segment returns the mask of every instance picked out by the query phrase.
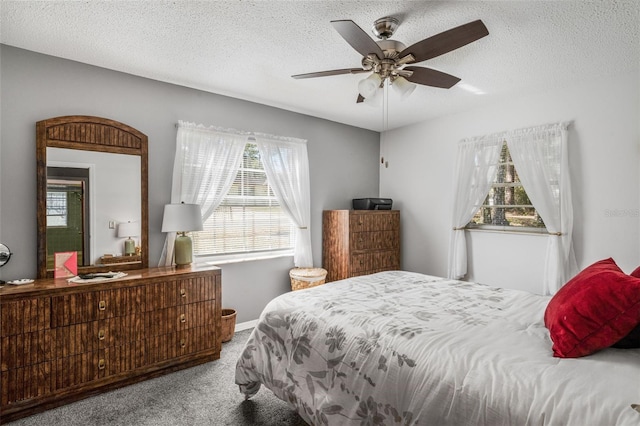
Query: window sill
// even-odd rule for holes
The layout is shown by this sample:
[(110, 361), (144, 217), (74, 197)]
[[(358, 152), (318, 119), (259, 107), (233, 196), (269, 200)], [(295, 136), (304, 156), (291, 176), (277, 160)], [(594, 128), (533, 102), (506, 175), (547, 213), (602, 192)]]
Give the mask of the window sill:
[(220, 265), (236, 263), (257, 261), (280, 258), (287, 257), (293, 257), (293, 252), (287, 252), (283, 253), (257, 254), (249, 254), (241, 256), (220, 256), (218, 257), (210, 256), (197, 257), (196, 263), (201, 264), (218, 266)]
[(550, 235), (546, 228), (524, 227), (515, 227), (499, 226), (485, 225), (483, 226), (464, 227), (464, 230), (473, 232), (496, 233), (501, 233), (519, 235), (526, 235), (545, 236)]

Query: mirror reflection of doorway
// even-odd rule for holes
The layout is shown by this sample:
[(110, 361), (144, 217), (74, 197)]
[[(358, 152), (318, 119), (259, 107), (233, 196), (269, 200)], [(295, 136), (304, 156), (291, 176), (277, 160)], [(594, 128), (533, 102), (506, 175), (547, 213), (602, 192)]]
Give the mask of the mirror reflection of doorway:
[(47, 198), (46, 202), (47, 226), (47, 269), (54, 269), (54, 253), (59, 252), (68, 252), (73, 251), (77, 252), (78, 266), (90, 265), (89, 243), (90, 239), (89, 226), (89, 168), (53, 167), (47, 167)]

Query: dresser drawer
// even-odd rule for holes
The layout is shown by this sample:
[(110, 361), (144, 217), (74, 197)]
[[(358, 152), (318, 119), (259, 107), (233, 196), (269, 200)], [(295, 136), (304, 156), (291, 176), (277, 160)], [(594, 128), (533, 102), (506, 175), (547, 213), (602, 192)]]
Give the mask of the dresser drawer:
[(151, 311), (144, 314), (144, 323), (143, 327), (144, 333), (140, 338), (147, 338), (169, 334), (195, 327), (202, 326), (208, 326), (213, 327), (215, 323), (215, 300), (209, 300), (207, 301)]
[(194, 278), (177, 280), (178, 304), (182, 305), (205, 301), (215, 300), (216, 296), (215, 292), (216, 288), (215, 276), (199, 276)]
[(362, 232), (352, 233), (350, 237), (350, 244), (353, 251), (376, 250), (391, 249), (399, 247), (399, 234), (395, 231), (382, 231), (376, 232), (370, 231), (372, 232)]
[(351, 256), (350, 266), (350, 270), (351, 274), (363, 275), (362, 273), (371, 269), (374, 267), (374, 252), (368, 252), (370, 253), (355, 254)]
[(0, 303), (0, 337), (32, 332), (49, 328), (51, 315), (50, 308), (50, 297), (42, 297), (38, 298), (26, 299), (15, 301)]
[(57, 391), (70, 389), (106, 377), (134, 370), (136, 366), (136, 361), (142, 364), (136, 357), (136, 348), (133, 343), (112, 348), (107, 348), (91, 352), (73, 355), (23, 367), (11, 369), (2, 373), (1, 385), (2, 389), (2, 404), (7, 405), (49, 394)]
[(388, 270), (392, 270), (399, 269), (400, 264), (399, 254), (398, 250), (385, 250), (381, 251), (375, 251), (351, 255), (350, 273), (354, 275), (361, 275)]
[(353, 211), (349, 216), (349, 228), (350, 232), (354, 232), (396, 230), (399, 228), (399, 211), (382, 211), (378, 212), (364, 211)]
[(170, 359), (197, 353), (204, 351), (210, 351), (215, 347), (216, 335), (214, 327), (197, 327), (170, 334), (167, 336), (157, 336), (146, 340), (146, 354), (145, 361), (150, 365), (166, 361)]
[(131, 287), (107, 290), (82, 292), (59, 296), (51, 297), (51, 327), (61, 327), (73, 324), (89, 322), (102, 319), (124, 316), (134, 312), (143, 312), (152, 307), (148, 300), (144, 286)]
[(400, 264), (399, 251), (397, 250), (386, 250), (374, 253), (375, 265), (375, 271), (392, 270), (399, 269)]

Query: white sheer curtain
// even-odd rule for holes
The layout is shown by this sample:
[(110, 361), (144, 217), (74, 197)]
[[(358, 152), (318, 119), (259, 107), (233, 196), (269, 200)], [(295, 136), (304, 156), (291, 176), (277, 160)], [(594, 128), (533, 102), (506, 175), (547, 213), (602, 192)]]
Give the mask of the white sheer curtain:
[(270, 135), (260, 134), (255, 134), (256, 142), (267, 177), (269, 183), (281, 206), (296, 226), (294, 253), (294, 265), (298, 267), (312, 267), (313, 263), (310, 233), (310, 185), (308, 159), (306, 140), (287, 138), (282, 138)]
[(457, 155), (454, 179), (454, 195), (452, 229), (450, 240), (449, 253), (448, 278), (461, 279), (467, 272), (467, 258), (465, 228), (485, 199), (496, 176), (499, 156), (504, 139), (502, 135), (491, 135), (462, 140), (458, 145)]
[(573, 215), (567, 151), (567, 123), (558, 123), (510, 132), (506, 141), (521, 182), (532, 203), (544, 222), (549, 233), (543, 282), (543, 294), (554, 294), (567, 280), (573, 276), (577, 269), (572, 243)]
[[(247, 133), (213, 127), (206, 127), (192, 123), (180, 121), (178, 126), (171, 198), (171, 203), (178, 203), (183, 202), (201, 205), (203, 222), (213, 213), (229, 190), (239, 169), (248, 136)], [(168, 233), (159, 264), (168, 266), (172, 264), (175, 233)]]

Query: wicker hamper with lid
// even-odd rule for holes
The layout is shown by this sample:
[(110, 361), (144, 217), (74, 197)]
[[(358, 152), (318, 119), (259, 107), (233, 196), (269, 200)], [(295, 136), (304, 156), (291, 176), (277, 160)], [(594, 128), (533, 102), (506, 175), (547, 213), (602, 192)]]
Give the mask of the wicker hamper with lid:
[(325, 283), (327, 272), (324, 268), (294, 268), (290, 270), (289, 274), (291, 282), (292, 291), (309, 288), (320, 285)]

